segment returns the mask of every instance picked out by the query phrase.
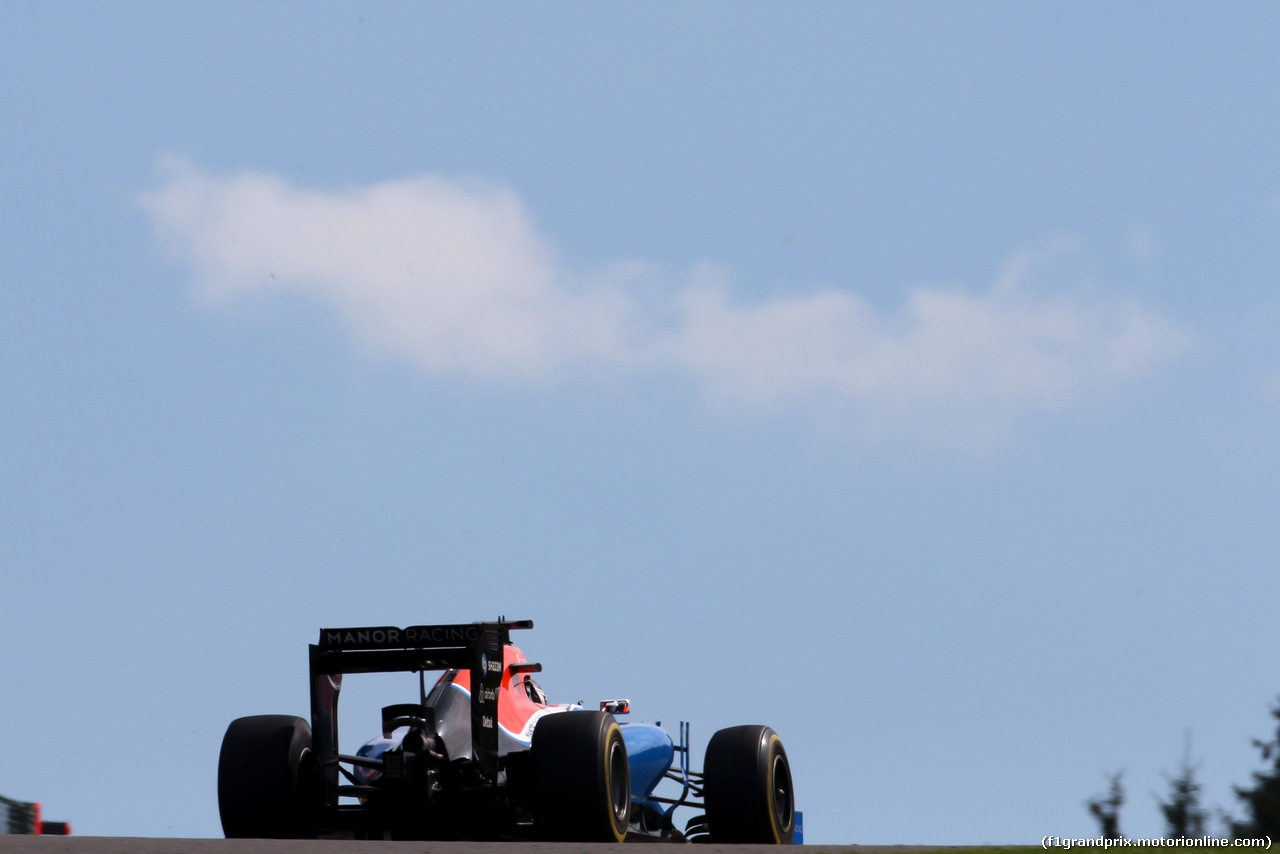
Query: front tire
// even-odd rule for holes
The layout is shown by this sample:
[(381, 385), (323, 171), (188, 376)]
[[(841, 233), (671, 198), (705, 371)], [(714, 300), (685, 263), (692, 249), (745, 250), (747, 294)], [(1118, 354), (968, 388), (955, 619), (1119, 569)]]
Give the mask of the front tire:
[(794, 796), (788, 760), (780, 739), (772, 729), (762, 726), (749, 725), (724, 729), (715, 733), (708, 745), (704, 767), (704, 798), (711, 842), (722, 843), (791, 844), (794, 836)]
[(226, 838), (309, 838), (315, 835), (315, 816), (320, 797), (320, 774), (311, 746), (310, 725), (302, 718), (280, 715), (261, 715), (240, 718), (232, 722), (223, 738), (218, 767), (218, 796), (221, 821)]
[(621, 729), (611, 714), (591, 711), (571, 711), (546, 716), (539, 720), (532, 736), (531, 750), (536, 790), (535, 826), (538, 838), (553, 841), (622, 842), (628, 830), (631, 802), (629, 763)]

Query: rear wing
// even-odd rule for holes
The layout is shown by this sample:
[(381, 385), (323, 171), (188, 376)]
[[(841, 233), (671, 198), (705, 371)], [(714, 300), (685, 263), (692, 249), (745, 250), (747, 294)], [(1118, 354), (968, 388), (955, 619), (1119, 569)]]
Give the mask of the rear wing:
[(321, 629), (318, 643), (310, 646), (310, 678), (313, 751), (319, 759), (326, 784), (326, 803), (336, 806), (338, 795), (338, 699), (343, 674), (386, 672), (419, 672), (452, 669), (469, 670), (471, 683), (471, 726), (473, 753), (482, 777), (496, 783), (499, 742), (498, 725), (498, 698), (503, 670), (503, 645), (510, 643), (510, 630), (533, 629), (532, 620), (508, 622), (501, 618), (497, 622), (401, 627), (370, 627)]

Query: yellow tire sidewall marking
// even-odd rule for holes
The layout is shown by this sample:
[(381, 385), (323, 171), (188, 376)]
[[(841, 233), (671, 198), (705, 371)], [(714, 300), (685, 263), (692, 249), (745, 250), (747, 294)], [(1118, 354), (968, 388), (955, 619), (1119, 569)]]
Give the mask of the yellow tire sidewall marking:
[(774, 759), (774, 747), (775, 743), (780, 747), (780, 738), (776, 733), (771, 735), (768, 744), (767, 757), (768, 769), (766, 775), (768, 790), (768, 801), (770, 825), (774, 838), (774, 844), (782, 844), (782, 833), (778, 825), (775, 795), (776, 789), (775, 782), (773, 778), (775, 764)]
[(615, 732), (619, 741), (623, 742), (625, 752), (625, 742), (622, 738), (620, 726), (616, 722), (609, 725), (606, 737), (606, 748), (603, 759), (604, 765), (604, 778), (610, 828), (617, 842), (623, 842), (626, 835), (626, 827), (619, 833), (614, 813), (612, 799), (612, 786), (611, 765), (613, 752), (611, 746)]

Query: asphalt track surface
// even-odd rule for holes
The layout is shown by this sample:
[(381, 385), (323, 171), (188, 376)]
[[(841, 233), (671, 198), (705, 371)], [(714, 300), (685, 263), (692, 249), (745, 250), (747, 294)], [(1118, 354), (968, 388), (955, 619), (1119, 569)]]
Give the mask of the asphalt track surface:
[[(218, 839), (99, 837), (49, 837), (0, 835), (0, 852), (19, 854), (38, 852), (58, 854), (311, 854), (487, 854), (618, 854), (618, 845), (603, 843), (471, 842), (417, 842), (391, 841)], [(801, 845), (805, 854), (911, 854), (924, 851), (946, 851), (944, 846)], [(778, 854), (780, 846), (760, 845), (725, 845), (705, 844), (691, 849), (692, 854)], [(672, 843), (669, 850), (686, 850)]]

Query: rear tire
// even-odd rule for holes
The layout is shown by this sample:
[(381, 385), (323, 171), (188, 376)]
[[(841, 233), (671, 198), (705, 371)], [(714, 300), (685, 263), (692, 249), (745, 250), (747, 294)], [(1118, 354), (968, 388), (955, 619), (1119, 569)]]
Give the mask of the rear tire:
[(704, 767), (704, 799), (711, 842), (722, 843), (791, 844), (794, 832), (794, 797), (788, 759), (780, 738), (769, 727), (750, 725), (724, 729), (715, 733), (708, 745)]
[(262, 715), (239, 718), (231, 723), (223, 739), (218, 766), (218, 796), (221, 821), (226, 838), (314, 838), (321, 790), (319, 768), (311, 749), (310, 725), (302, 718), (280, 715)]
[(539, 720), (533, 734), (531, 748), (535, 787), (535, 828), (540, 839), (555, 841), (622, 842), (627, 834), (631, 806), (630, 775), (626, 749), (619, 726), (611, 714), (591, 711), (572, 711), (545, 716)]

